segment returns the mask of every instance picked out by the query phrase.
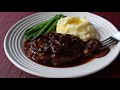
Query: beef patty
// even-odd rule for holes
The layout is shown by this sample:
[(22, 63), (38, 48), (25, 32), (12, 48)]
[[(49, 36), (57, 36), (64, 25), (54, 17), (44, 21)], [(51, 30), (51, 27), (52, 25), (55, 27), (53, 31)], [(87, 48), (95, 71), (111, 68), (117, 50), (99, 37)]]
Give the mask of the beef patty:
[(78, 58), (89, 55), (94, 54), (92, 53), (96, 51), (96, 50), (98, 51), (102, 46), (101, 42), (95, 39), (91, 40), (87, 41), (89, 42), (84, 42), (78, 37), (72, 35), (66, 34), (65, 35), (58, 33), (50, 33), (43, 35), (31, 41), (26, 41), (24, 45), (24, 46), (27, 56), (33, 60), (38, 63), (43, 63), (48, 64), (48, 63), (52, 65), (57, 66), (68, 63), (74, 62), (79, 59)]

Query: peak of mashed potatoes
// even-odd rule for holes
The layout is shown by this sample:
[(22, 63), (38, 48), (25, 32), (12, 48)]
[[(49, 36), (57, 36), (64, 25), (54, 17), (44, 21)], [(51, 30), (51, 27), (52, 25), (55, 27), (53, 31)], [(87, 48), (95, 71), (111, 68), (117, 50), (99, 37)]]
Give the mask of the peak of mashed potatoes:
[(99, 37), (98, 36), (98, 32), (97, 34), (96, 30), (92, 24), (85, 18), (76, 17), (70, 16), (66, 16), (68, 17), (62, 18), (60, 19), (57, 24), (56, 31), (57, 33), (66, 34), (70, 34), (76, 36), (77, 36), (83, 40), (83, 41), (87, 41), (91, 39), (98, 39)]

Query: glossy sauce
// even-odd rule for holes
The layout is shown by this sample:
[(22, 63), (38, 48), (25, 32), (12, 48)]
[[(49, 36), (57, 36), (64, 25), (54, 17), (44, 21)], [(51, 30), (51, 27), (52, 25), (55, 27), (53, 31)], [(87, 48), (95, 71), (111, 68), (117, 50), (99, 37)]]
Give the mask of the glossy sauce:
[[(87, 63), (95, 58), (99, 58), (104, 56), (108, 54), (110, 50), (110, 48), (106, 48), (102, 49), (99, 51), (89, 56), (84, 56), (77, 58), (78, 59), (73, 62), (70, 62), (66, 64), (58, 65), (56, 66), (51, 63), (44, 63), (39, 61), (39, 63), (37, 60), (33, 59), (30, 57), (29, 58), (33, 61), (39, 64), (50, 67), (62, 68), (71, 67), (77, 66)], [(29, 42), (31, 41), (25, 41), (24, 46), (25, 53), (28, 57), (29, 55), (28, 56), (29, 52), (28, 54)]]

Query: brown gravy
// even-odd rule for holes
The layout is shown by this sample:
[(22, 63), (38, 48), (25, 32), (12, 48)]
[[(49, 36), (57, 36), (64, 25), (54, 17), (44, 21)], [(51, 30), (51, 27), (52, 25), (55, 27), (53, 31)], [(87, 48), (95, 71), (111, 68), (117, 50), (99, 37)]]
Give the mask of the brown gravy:
[[(105, 48), (101, 50), (92, 55), (88, 56), (83, 56), (79, 58), (77, 58), (77, 60), (73, 62), (69, 62), (69, 63), (56, 66), (52, 65), (54, 64), (48, 63), (38, 62), (37, 60), (33, 60), (30, 56), (29, 58), (33, 61), (39, 64), (50, 67), (62, 68), (71, 67), (78, 66), (86, 63), (94, 59), (95, 58), (99, 58), (104, 56), (108, 54), (110, 50), (110, 48)], [(24, 46), (25, 53), (28, 57), (28, 53), (27, 49), (29, 48), (28, 43), (29, 45), (29, 41), (25, 41)]]

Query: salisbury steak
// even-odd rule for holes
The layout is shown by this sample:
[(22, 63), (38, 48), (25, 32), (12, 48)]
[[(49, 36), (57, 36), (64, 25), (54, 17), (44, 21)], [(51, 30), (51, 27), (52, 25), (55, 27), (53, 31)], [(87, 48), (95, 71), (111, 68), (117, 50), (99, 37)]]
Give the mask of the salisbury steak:
[(28, 57), (35, 61), (39, 63), (46, 63), (46, 64), (48, 63), (53, 65), (56, 66), (64, 64), (75, 61), (78, 58), (83, 55), (84, 43), (79, 37), (74, 36), (67, 34), (65, 35), (57, 33), (48, 33), (48, 34), (40, 36), (40, 37), (34, 40), (30, 41), (31, 42), (26, 41), (25, 45), (25, 49), (27, 53), (26, 53)]

